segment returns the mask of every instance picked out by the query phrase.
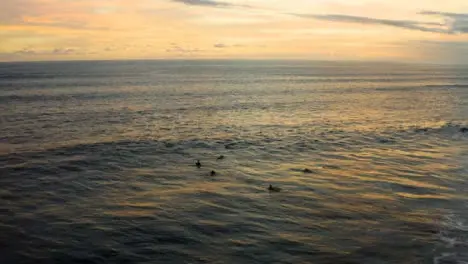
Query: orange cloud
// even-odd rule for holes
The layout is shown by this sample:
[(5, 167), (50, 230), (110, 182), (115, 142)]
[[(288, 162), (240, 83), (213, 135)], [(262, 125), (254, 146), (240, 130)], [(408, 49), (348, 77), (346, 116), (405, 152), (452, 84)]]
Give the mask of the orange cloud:
[[(249, 6), (240, 6), (238, 1), (230, 0), (219, 1), (127, 0), (107, 0), (103, 1), (87, 0), (74, 1), (60, 0), (3, 0), (0, 12), (0, 60), (84, 59), (163, 58), (176, 58), (189, 55), (194, 58), (301, 58), (314, 59), (411, 60), (425, 61), (427, 58), (441, 60), (425, 52), (415, 52), (422, 41), (460, 42), (457, 47), (451, 46), (454, 52), (458, 52), (466, 39), (465, 35), (444, 35), (427, 32), (409, 31), (397, 26), (406, 24), (393, 21), (422, 21), (428, 24), (445, 23), (443, 18), (417, 14), (422, 10), (444, 10), (440, 15), (456, 12), (461, 13), (462, 1), (455, 0), (445, 4), (431, 3), (423, 7), (401, 0), (386, 2), (384, 9), (380, 0), (352, 1), (337, 0), (332, 2), (300, 0), (277, 3), (265, 0), (249, 0)], [(289, 15), (298, 12), (314, 14), (311, 20)], [(341, 23), (334, 23), (328, 14), (340, 14)], [(465, 27), (462, 18), (453, 26), (459, 31)], [(355, 23), (356, 18), (371, 18), (364, 21), (373, 23)]]

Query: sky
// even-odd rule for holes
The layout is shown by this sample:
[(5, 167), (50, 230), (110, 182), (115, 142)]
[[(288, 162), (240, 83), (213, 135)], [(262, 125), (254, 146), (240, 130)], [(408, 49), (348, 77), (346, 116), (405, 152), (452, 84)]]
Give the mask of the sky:
[(468, 1), (462, 0), (237, 0), (0, 0), (0, 61), (80, 60), (111, 59), (289, 59), (391, 61), (442, 63), (468, 63)]

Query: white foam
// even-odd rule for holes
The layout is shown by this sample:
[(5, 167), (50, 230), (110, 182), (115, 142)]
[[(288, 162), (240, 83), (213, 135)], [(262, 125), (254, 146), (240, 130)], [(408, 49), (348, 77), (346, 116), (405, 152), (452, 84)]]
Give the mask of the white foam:
[(451, 253), (442, 253), (441, 256), (434, 257), (433, 263), (436, 264), (443, 264), (443, 262), (440, 262), (448, 258), (452, 257), (457, 254)]
[(441, 229), (439, 233), (439, 239), (443, 244), (442, 253), (434, 258), (433, 263), (436, 264), (445, 264), (449, 263), (464, 264), (468, 263), (468, 255), (465, 253), (468, 249), (468, 224), (466, 220), (455, 214), (451, 213), (444, 217), (440, 224)]

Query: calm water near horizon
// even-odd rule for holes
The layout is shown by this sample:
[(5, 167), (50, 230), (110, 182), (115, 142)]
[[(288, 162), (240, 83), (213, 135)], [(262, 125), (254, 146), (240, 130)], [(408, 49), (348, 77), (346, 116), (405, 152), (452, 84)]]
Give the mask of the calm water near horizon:
[[(468, 66), (433, 66), (377, 63), (282, 61), (103, 61), (95, 62), (0, 63), (0, 263), (338, 263), (428, 263), (443, 264), (468, 263), (468, 133), (462, 129), (468, 126)], [(268, 193), (269, 183), (282, 188), (282, 192)], [(197, 158), (204, 165), (200, 168), (193, 166)], [(211, 170), (217, 171), (216, 177), (208, 175)]]

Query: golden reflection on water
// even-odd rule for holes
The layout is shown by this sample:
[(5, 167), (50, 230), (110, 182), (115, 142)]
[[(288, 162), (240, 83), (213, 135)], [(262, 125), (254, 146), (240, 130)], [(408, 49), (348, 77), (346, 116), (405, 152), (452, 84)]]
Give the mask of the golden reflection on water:
[(448, 194), (417, 194), (397, 192), (395, 194), (402, 197), (414, 199), (443, 199), (448, 200), (454, 198), (455, 198), (455, 196)]
[[(18, 92), (11, 90), (6, 95), (17, 95), (10, 101), (12, 112), (7, 117), (6, 138), (16, 143), (0, 141), (0, 153), (15, 164), (4, 167), (12, 177), (2, 177), (1, 197), (8, 200), (9, 210), (20, 213), (11, 217), (11, 223), (27, 223), (19, 227), (22, 233), (36, 233), (46, 222), (48, 230), (60, 239), (72, 249), (80, 235), (90, 233), (95, 229), (106, 230), (111, 242), (125, 245), (121, 253), (129, 252), (132, 257), (138, 255), (141, 241), (155, 241), (153, 256), (165, 254), (158, 251), (160, 241), (187, 258), (187, 242), (195, 242), (196, 253), (222, 255), (225, 250), (236, 256), (244, 254), (274, 256), (274, 261), (293, 262), (287, 257), (302, 255), (298, 262), (327, 253), (346, 254), (352, 259), (354, 253), (373, 257), (383, 250), (382, 258), (388, 257), (386, 250), (394, 250), (392, 257), (415, 255), (410, 251), (433, 246), (427, 242), (434, 238), (433, 222), (455, 204), (463, 200), (464, 172), (463, 148), (467, 143), (459, 130), (467, 112), (454, 99), (466, 89), (434, 89), (427, 85), (448, 83), (431, 77), (426, 69), (411, 72), (397, 68), (399, 74), (389, 77), (388, 71), (372, 67), (362, 72), (347, 66), (323, 70), (320, 65), (294, 68), (266, 67), (235, 68), (191, 66), (188, 74), (177, 72), (169, 73), (165, 66), (157, 64), (152, 66), (168, 73), (161, 77), (156, 74), (120, 76), (120, 71), (114, 72), (112, 81), (96, 78), (86, 79), (83, 87), (60, 78), (47, 79), (42, 90), (32, 85)], [(64, 235), (53, 226), (64, 217), (72, 223), (90, 219), (96, 226)], [(328, 82), (308, 81), (307, 75), (326, 73)], [(269, 183), (282, 188), (280, 193), (268, 193)], [(195, 158), (204, 164), (199, 170), (194, 165)], [(31, 214), (40, 221), (31, 226)], [(222, 162), (215, 159), (221, 154), (226, 157)], [(53, 89), (48, 86), (49, 81), (59, 87)], [(217, 176), (209, 176), (210, 170), (216, 170)], [(418, 239), (422, 241), (415, 248), (412, 243)], [(304, 168), (310, 169), (313, 173), (303, 173)], [(451, 126), (451, 119), (461, 124)], [(284, 77), (286, 71), (294, 78)], [(352, 77), (336, 76), (346, 73)]]

